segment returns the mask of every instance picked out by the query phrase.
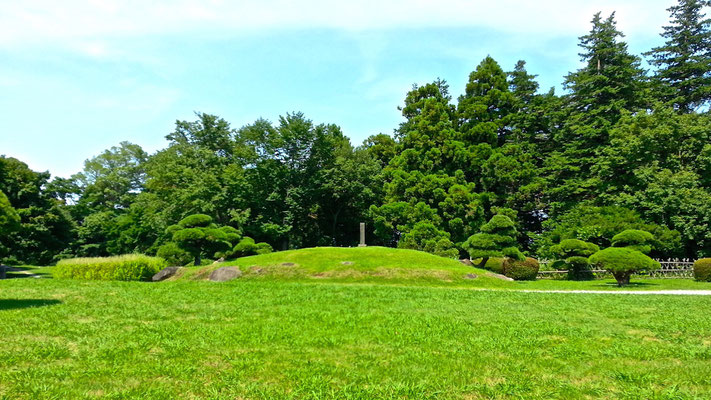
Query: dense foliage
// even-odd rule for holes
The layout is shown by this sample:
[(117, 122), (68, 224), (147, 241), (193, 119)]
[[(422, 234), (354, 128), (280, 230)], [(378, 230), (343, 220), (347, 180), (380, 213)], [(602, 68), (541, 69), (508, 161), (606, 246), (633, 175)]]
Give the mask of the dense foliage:
[[(301, 113), (288, 113), (274, 122), (261, 119), (237, 129), (220, 117), (198, 112), (194, 121), (177, 121), (165, 148), (149, 155), (135, 144), (123, 142), (86, 161), (83, 170), (72, 177), (51, 179), (47, 172), (34, 172), (16, 158), (0, 157), (0, 189), (10, 201), (1, 210), (15, 209), (20, 224), (0, 235), (0, 249), (11, 263), (48, 264), (67, 257), (92, 257), (132, 253), (161, 254), (181, 266), (187, 255), (226, 258), (260, 252), (317, 246), (352, 246), (358, 243), (358, 222), (367, 222), (367, 243), (422, 250), (447, 257), (468, 256), (478, 258), (527, 255), (561, 259), (583, 269), (585, 254), (561, 254), (559, 245), (572, 238), (602, 247), (634, 246), (653, 257), (711, 257), (711, 78), (711, 29), (704, 14), (708, 3), (697, 0), (681, 0), (669, 10), (672, 24), (663, 28), (664, 44), (645, 53), (654, 69), (649, 73), (642, 68), (642, 58), (631, 54), (613, 15), (594, 15), (589, 32), (580, 37), (582, 67), (564, 76), (565, 93), (542, 91), (522, 59), (509, 72), (490, 56), (473, 69), (460, 96), (453, 96), (445, 80), (416, 85), (406, 94), (400, 110), (404, 119), (393, 135), (374, 134), (356, 148), (335, 123), (314, 123)], [(650, 232), (655, 239), (633, 244), (630, 238), (616, 241), (614, 236), (629, 229)], [(185, 218), (200, 213), (212, 219), (207, 225), (173, 227)], [(506, 227), (493, 227), (507, 217)]]
[(693, 266), (693, 270), (694, 278), (698, 281), (702, 281), (711, 282), (711, 258), (703, 258), (705, 259), (700, 259), (695, 262)]
[(121, 256), (65, 259), (58, 262), (56, 266), (53, 270), (53, 276), (57, 278), (92, 280), (108, 280), (131, 281), (147, 280), (167, 265), (162, 258), (148, 256), (137, 254), (132, 254)]

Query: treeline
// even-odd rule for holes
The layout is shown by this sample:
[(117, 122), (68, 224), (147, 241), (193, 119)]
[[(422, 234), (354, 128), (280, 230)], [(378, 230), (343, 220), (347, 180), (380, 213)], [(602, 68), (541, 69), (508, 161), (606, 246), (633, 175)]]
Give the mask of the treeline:
[(579, 38), (584, 67), (565, 76), (565, 93), (542, 92), (522, 60), (508, 73), (491, 57), (485, 58), (470, 75), (463, 94), (454, 100), (444, 80), (416, 86), (406, 95), (401, 111), (405, 120), (392, 136), (381, 134), (369, 137), (362, 145), (354, 147), (336, 124), (315, 124), (300, 113), (287, 114), (274, 123), (262, 119), (236, 130), (218, 116), (199, 113), (195, 121), (178, 121), (166, 148), (150, 155), (136, 145), (124, 142), (85, 162), (84, 170), (66, 180), (35, 172), (14, 158), (0, 157), (0, 190), (8, 197), (9, 205), (0, 200), (1, 251), (9, 262), (46, 264), (68, 256), (98, 256), (138, 252), (152, 254), (171, 238), (165, 229), (191, 214), (208, 214), (219, 225), (230, 226), (259, 242), (268, 242), (275, 250), (325, 245), (348, 246), (357, 244), (358, 222), (369, 222), (369, 243), (419, 249), (446, 256), (465, 255), (462, 244), (495, 214), (503, 214), (515, 221), (519, 248), (529, 255), (549, 256), (551, 247), (565, 239), (581, 239), (606, 248), (614, 235), (628, 228), (651, 231), (657, 239), (652, 256), (711, 256), (711, 116), (707, 110), (711, 96), (711, 32), (704, 11), (706, 1), (682, 0), (670, 10), (672, 23), (662, 29), (665, 44), (644, 54), (654, 70), (643, 70), (641, 57), (630, 53), (613, 16), (594, 15), (591, 32)]

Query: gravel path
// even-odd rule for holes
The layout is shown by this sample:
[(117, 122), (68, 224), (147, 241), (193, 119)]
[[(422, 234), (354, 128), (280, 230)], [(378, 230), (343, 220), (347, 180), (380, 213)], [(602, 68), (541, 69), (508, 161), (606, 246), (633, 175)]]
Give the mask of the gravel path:
[(707, 296), (711, 296), (711, 290), (653, 290), (643, 291), (621, 290), (617, 291), (603, 290), (519, 290), (523, 292), (534, 293), (573, 293), (580, 294), (578, 293), (587, 294), (622, 294), (645, 295), (686, 295)]

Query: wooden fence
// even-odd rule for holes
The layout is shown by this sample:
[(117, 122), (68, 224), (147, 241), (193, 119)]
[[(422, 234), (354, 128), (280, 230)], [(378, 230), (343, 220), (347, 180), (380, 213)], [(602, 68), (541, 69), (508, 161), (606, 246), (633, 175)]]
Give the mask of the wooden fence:
[[(655, 278), (693, 278), (693, 267), (694, 261), (690, 259), (666, 259), (668, 260), (655, 259), (661, 264), (661, 268), (653, 271), (637, 274), (634, 276), (643, 276)], [(538, 278), (561, 278), (569, 272), (566, 270), (545, 270), (538, 273)], [(599, 278), (612, 276), (606, 270), (592, 270), (593, 275)], [(554, 260), (548, 260), (544, 259), (539, 261), (541, 267), (551, 264)]]

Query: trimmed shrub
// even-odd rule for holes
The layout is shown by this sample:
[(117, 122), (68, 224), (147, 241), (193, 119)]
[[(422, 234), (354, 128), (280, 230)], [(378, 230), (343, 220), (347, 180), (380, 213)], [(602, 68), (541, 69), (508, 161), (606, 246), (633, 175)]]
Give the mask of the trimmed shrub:
[(244, 237), (238, 244), (234, 246), (233, 250), (227, 254), (229, 258), (235, 258), (253, 255), (263, 254), (267, 254), (273, 251), (272, 247), (267, 243), (262, 242), (256, 243), (253, 238), (248, 237)]
[(695, 280), (707, 282), (711, 282), (711, 258), (704, 258), (696, 261), (693, 266), (693, 271)]
[(53, 271), (54, 278), (94, 280), (108, 280), (131, 281), (147, 280), (168, 265), (163, 258), (155, 257), (151, 257), (140, 254), (131, 254), (119, 256), (109, 257), (79, 258), (67, 259), (59, 261)]
[(193, 260), (192, 256), (186, 251), (181, 248), (174, 242), (170, 242), (161, 246), (157, 251), (157, 257), (163, 258), (169, 265), (174, 266), (183, 266), (188, 264)]
[(537, 276), (540, 267), (538, 261), (533, 258), (528, 257), (523, 260), (517, 260), (510, 258), (504, 259), (502, 266), (503, 274), (515, 280), (535, 280)]
[(260, 242), (262, 243), (257, 243), (257, 248), (256, 253), (257, 255), (266, 254), (273, 252), (273, 249), (271, 245), (265, 242)]
[(587, 280), (595, 278), (589, 268), (588, 257), (600, 250), (595, 244), (576, 239), (567, 239), (562, 241), (557, 245), (551, 246), (551, 251), (566, 261), (564, 265), (568, 272), (568, 278), (572, 280)]
[(660, 264), (641, 252), (627, 247), (611, 247), (594, 253), (589, 259), (590, 264), (599, 268), (604, 269), (612, 273), (617, 281), (619, 286), (623, 286), (629, 283), (631, 275), (636, 272), (653, 270), (659, 268)]
[(648, 255), (652, 249), (652, 244), (655, 239), (654, 235), (646, 231), (633, 229), (628, 229), (616, 235), (612, 238), (612, 247), (625, 247)]
[(470, 255), (470, 259), (482, 259), (478, 267), (482, 268), (490, 257), (508, 257), (519, 260), (525, 260), (524, 255), (518, 250), (516, 238), (517, 234), (513, 221), (505, 215), (497, 214), (492, 217), (489, 221), (481, 227), (480, 232), (471, 236), (463, 243), (463, 247)]

